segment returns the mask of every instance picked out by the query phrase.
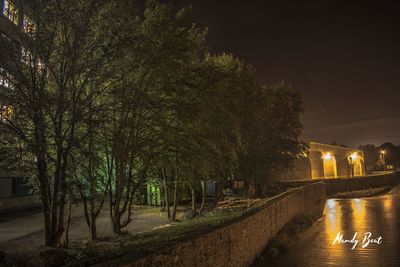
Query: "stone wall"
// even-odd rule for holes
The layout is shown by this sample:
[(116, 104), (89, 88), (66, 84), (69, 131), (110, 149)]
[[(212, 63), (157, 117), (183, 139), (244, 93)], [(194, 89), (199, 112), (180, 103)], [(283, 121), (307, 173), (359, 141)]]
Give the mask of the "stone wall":
[(321, 216), (326, 198), (326, 191), (325, 184), (322, 182), (290, 190), (277, 198), (272, 199), (259, 211), (241, 220), (213, 231), (202, 236), (189, 241), (185, 241), (163, 251), (143, 258), (136, 261), (128, 260), (126, 262), (119, 260), (117, 265), (138, 267), (151, 266), (250, 266), (254, 261), (264, 250), (269, 242), (282, 228), (286, 224), (297, 215), (311, 214)]

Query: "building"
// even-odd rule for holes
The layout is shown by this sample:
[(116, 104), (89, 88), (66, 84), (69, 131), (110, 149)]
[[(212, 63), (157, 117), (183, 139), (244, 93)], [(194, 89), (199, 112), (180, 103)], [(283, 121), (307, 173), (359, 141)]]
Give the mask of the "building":
[(296, 161), (293, 169), (281, 175), (278, 179), (281, 180), (299, 180), (322, 179), (349, 177), (363, 176), (365, 175), (364, 156), (362, 151), (354, 149), (330, 145), (313, 142), (310, 142), (308, 152)]
[[(23, 61), (24, 50), (22, 44), (22, 40), (29, 37), (35, 30), (35, 25), (29, 17), (24, 11), (24, 7), (20, 4), (27, 1), (22, 1), (0, 0), (0, 120), (4, 120), (11, 116), (13, 111), (11, 106), (7, 102), (7, 90), (13, 90), (13, 78), (12, 71), (15, 66), (16, 59)], [(0, 165), (0, 212), (12, 209), (23, 208), (29, 206), (35, 206), (39, 203), (35, 196), (30, 195), (24, 177), (19, 174), (6, 170), (4, 166)], [(0, 150), (0, 161), (2, 159)]]

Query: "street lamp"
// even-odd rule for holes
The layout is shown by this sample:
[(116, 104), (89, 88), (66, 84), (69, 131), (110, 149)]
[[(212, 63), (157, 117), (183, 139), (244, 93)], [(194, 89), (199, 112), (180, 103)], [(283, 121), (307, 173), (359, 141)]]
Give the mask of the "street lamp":
[(331, 154), (332, 153), (328, 152), (324, 155), (324, 159), (326, 160), (330, 160), (331, 158)]
[(381, 150), (380, 153), (381, 154), (381, 158), (383, 166), (383, 170), (386, 170), (385, 155), (386, 151), (385, 150)]

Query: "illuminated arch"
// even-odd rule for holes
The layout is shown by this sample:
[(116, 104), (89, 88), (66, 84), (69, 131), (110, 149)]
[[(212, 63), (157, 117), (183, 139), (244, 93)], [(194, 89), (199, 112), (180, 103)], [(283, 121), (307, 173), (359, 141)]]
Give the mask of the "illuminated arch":
[(310, 150), (309, 153), (309, 157), (311, 168), (311, 175), (312, 179), (314, 179), (323, 178), (324, 176), (323, 162), (322, 158), (322, 154), (320, 151), (316, 150)]
[(336, 160), (335, 156), (331, 153), (328, 152), (322, 157), (323, 161), (324, 177), (327, 178), (336, 178), (337, 176), (337, 167)]
[(362, 159), (357, 159), (356, 163), (354, 165), (354, 176), (362, 176), (363, 174), (363, 163)]

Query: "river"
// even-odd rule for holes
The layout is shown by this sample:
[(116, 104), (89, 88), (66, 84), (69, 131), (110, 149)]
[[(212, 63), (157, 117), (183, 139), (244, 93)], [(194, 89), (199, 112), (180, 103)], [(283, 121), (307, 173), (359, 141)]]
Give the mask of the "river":
[[(366, 198), (346, 199), (327, 199), (322, 218), (315, 222), (313, 226), (304, 233), (299, 240), (293, 242), (288, 251), (273, 260), (268, 260), (264, 255), (252, 266), (280, 266), (284, 267), (309, 266), (323, 267), (327, 266), (356, 267), (379, 267), (400, 266), (400, 184), (390, 192), (384, 195)], [(340, 240), (342, 234), (342, 241), (349, 240), (345, 243), (333, 242)]]

